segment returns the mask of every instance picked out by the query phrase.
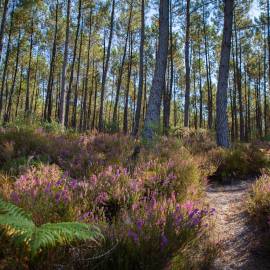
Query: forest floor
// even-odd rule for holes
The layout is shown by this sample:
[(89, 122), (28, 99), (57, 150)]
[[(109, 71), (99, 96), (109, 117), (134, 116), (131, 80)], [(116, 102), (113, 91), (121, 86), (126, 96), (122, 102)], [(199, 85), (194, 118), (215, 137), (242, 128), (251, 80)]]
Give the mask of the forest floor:
[(217, 243), (220, 248), (218, 255), (213, 265), (212, 270), (232, 270), (236, 269), (251, 270), (255, 269), (260, 270), (270, 269), (269, 255), (262, 252), (256, 239), (259, 239), (258, 235), (255, 237), (258, 232), (256, 230), (249, 222), (246, 206), (246, 200), (248, 195), (248, 191), (251, 187), (252, 181), (238, 181), (228, 185), (209, 185), (207, 192), (207, 196), (210, 206), (216, 209), (213, 233), (213, 241)]

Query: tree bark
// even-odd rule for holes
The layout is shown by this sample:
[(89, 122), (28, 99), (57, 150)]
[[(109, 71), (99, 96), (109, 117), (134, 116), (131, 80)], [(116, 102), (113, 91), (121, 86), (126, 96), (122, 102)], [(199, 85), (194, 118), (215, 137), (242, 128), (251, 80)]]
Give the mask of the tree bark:
[(216, 102), (217, 114), (216, 126), (217, 132), (217, 144), (222, 147), (228, 148), (229, 146), (228, 126), (227, 115), (227, 93), (229, 70), (229, 66), (231, 45), (233, 14), (234, 0), (225, 0), (224, 13), (224, 24), (222, 44), (221, 51), (221, 55), (219, 71), (218, 79), (217, 94)]
[(103, 119), (104, 101), (105, 91), (105, 87), (108, 69), (111, 51), (111, 45), (113, 36), (114, 28), (114, 22), (115, 4), (115, 0), (113, 0), (112, 5), (111, 17), (110, 26), (110, 32), (108, 45), (107, 49), (106, 58), (105, 62), (102, 76), (101, 91), (99, 115), (99, 122), (98, 127), (99, 131), (102, 131), (104, 127)]
[(169, 26), (169, 0), (160, 0), (159, 13), (159, 27), (158, 50), (156, 62), (154, 75), (152, 85), (150, 92), (149, 101), (147, 109), (145, 122), (143, 134), (144, 138), (149, 142), (153, 141), (155, 131), (160, 128), (160, 113), (161, 103), (163, 88), (165, 84), (165, 77), (167, 64), (168, 48)]
[(30, 111), (29, 110), (29, 105), (30, 87), (31, 73), (32, 55), (33, 42), (34, 24), (33, 15), (32, 13), (31, 26), (30, 44), (29, 55), (29, 61), (28, 65), (27, 82), (26, 92), (25, 109), (25, 117), (29, 115)]
[(17, 45), (16, 61), (14, 75), (12, 81), (12, 83), (9, 95), (8, 104), (6, 113), (7, 117), (7, 123), (10, 119), (11, 111), (12, 99), (15, 88), (16, 81), (18, 69), (19, 61), (20, 52), (21, 44), (21, 29), (19, 29)]
[(186, 88), (185, 91), (185, 98), (184, 117), (184, 125), (185, 127), (189, 127), (189, 116), (190, 96), (190, 61), (189, 57), (190, 37), (190, 0), (187, 0), (186, 5), (186, 27), (185, 46), (185, 70), (186, 68), (185, 83)]
[(6, 80), (8, 64), (9, 60), (10, 52), (11, 40), (11, 36), (13, 28), (13, 23), (14, 5), (13, 8), (11, 15), (9, 30), (8, 37), (7, 45), (6, 54), (4, 65), (4, 67), (2, 75), (1, 89), (0, 96), (0, 117), (2, 112), (3, 106), (3, 100), (5, 84)]
[(52, 52), (50, 65), (49, 80), (48, 78), (47, 92), (45, 105), (44, 114), (44, 120), (50, 122), (51, 122), (52, 106), (52, 105), (53, 85), (55, 65), (55, 61), (57, 45), (56, 43), (58, 28), (58, 11), (59, 5), (57, 0), (56, 6), (55, 17), (55, 25), (54, 36)]
[(139, 73), (139, 82), (137, 98), (137, 102), (135, 115), (135, 119), (133, 132), (133, 136), (135, 136), (138, 134), (140, 123), (141, 114), (142, 100), (143, 91), (144, 71), (144, 51), (145, 31), (145, 6), (144, 0), (141, 0), (141, 18), (140, 47), (140, 54)]
[(65, 124), (66, 128), (68, 126), (69, 118), (69, 113), (71, 94), (73, 84), (74, 74), (74, 70), (76, 57), (77, 49), (79, 35), (81, 18), (81, 14), (82, 0), (79, 0), (79, 4), (77, 22), (77, 26), (75, 40), (73, 55), (72, 63), (71, 68), (71, 74), (70, 76), (68, 89), (66, 98), (65, 115)]
[(66, 89), (66, 73), (68, 58), (69, 38), (70, 15), (70, 12), (71, 0), (68, 0), (67, 5), (66, 25), (65, 41), (64, 50), (64, 56), (62, 69), (61, 82), (60, 102), (59, 109), (59, 122), (64, 128), (65, 120), (65, 109)]
[(133, 51), (133, 40), (132, 31), (130, 37), (129, 54), (129, 63), (128, 68), (127, 83), (127, 87), (125, 97), (124, 115), (123, 124), (123, 130), (124, 134), (127, 134), (128, 130), (128, 104), (129, 100), (130, 84), (131, 73), (132, 69)]
[(9, 0), (5, 0), (4, 2), (3, 11), (1, 22), (0, 31), (0, 61), (1, 59), (2, 54), (3, 42), (4, 30), (6, 21), (8, 6)]
[(116, 95), (114, 107), (113, 114), (113, 123), (116, 124), (117, 120), (117, 112), (119, 99), (120, 91), (122, 80), (123, 72), (126, 56), (127, 47), (130, 28), (132, 18), (132, 14), (133, 6), (132, 1), (131, 3), (129, 15), (127, 30), (126, 35), (124, 48), (123, 55), (120, 68), (119, 71), (119, 75), (117, 83)]

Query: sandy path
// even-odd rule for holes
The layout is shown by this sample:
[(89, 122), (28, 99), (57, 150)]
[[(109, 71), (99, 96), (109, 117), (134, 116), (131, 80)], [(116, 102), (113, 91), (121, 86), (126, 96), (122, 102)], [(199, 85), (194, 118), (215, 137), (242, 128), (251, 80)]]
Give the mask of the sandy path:
[(247, 212), (245, 206), (248, 189), (252, 186), (250, 181), (245, 181), (226, 186), (210, 186), (207, 191), (207, 196), (210, 206), (216, 208), (215, 222), (215, 226), (213, 230), (213, 240), (220, 243), (220, 253), (218, 257), (215, 261), (212, 270), (230, 270), (234, 269), (253, 270), (260, 270), (270, 269), (270, 255), (262, 254), (256, 249), (257, 244), (255, 236), (256, 233), (254, 228), (248, 222)]

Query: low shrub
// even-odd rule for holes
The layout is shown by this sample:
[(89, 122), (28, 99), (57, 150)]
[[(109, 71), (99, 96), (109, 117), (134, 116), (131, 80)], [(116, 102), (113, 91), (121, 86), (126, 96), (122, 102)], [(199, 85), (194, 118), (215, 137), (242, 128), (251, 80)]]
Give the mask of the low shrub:
[(27, 172), (19, 177), (18, 178), (13, 185), (13, 190), (10, 194), (10, 199), (16, 204), (32, 213), (34, 219), (37, 224), (41, 224), (47, 222), (52, 222), (67, 221), (75, 219), (75, 214), (72, 206), (73, 200), (73, 196), (72, 189), (76, 188), (77, 184), (77, 180), (70, 180), (66, 174), (65, 174), (55, 165), (45, 166), (43, 165), (37, 168), (34, 167), (27, 170)]
[(252, 218), (256, 223), (258, 225), (261, 227), (270, 229), (269, 227), (270, 225), (270, 176), (265, 174), (266, 175), (262, 175), (252, 186), (252, 189), (249, 195), (248, 202), (248, 208), (249, 212), (252, 217)]
[(234, 148), (224, 151), (220, 151), (220, 158), (221, 162), (213, 176), (219, 179), (236, 178), (243, 178), (249, 176), (257, 176), (261, 174), (263, 169), (268, 168), (270, 164), (267, 155), (262, 151), (256, 147), (249, 145), (239, 145)]
[[(158, 199), (154, 194), (147, 197), (142, 201), (133, 204), (131, 209), (122, 212), (118, 220), (107, 228), (104, 233), (106, 240), (104, 245), (97, 249), (95, 253), (87, 253), (81, 254), (82, 260), (88, 258), (99, 258), (100, 254), (104, 254), (106, 250), (110, 250), (109, 256), (103, 256), (99, 259), (95, 260), (90, 260), (88, 267), (98, 269), (163, 269), (167, 266), (174, 264), (175, 269), (187, 269), (188, 256), (185, 252), (186, 248), (194, 249), (205, 236), (210, 216), (214, 213), (214, 209), (209, 210), (205, 209), (200, 209), (198, 202), (187, 201), (182, 204), (177, 203), (176, 197), (172, 194), (171, 198), (166, 198)], [(179, 259), (181, 254), (185, 254), (184, 258)], [(177, 254), (178, 260), (172, 261)]]
[(67, 264), (69, 268), (79, 269), (88, 269), (92, 266), (96, 269), (112, 269), (145, 269), (164, 268), (168, 266), (176, 265), (174, 269), (187, 269), (188, 261), (187, 249), (196, 249), (206, 236), (207, 224), (214, 211), (206, 208), (202, 203), (203, 183), (198, 162), (182, 144), (179, 139), (162, 137), (152, 149), (140, 147), (140, 152), (133, 151), (137, 142), (128, 137), (117, 134), (112, 135), (102, 134), (79, 135), (73, 134), (45, 134), (42, 130), (33, 132), (29, 135), (36, 142), (27, 144), (20, 153), (25, 137), (16, 133), (12, 135), (7, 131), (2, 142), (12, 143), (12, 147), (7, 146), (7, 155), (13, 156), (10, 160), (22, 157), (26, 159), (34, 155), (36, 161), (38, 156), (48, 156), (48, 162), (44, 161), (33, 165), (29, 164), (19, 171), (14, 181), (7, 177), (8, 184), (3, 185), (0, 191), (3, 196), (32, 214), (35, 223), (82, 221), (98, 225), (102, 230), (106, 240), (96, 249), (86, 246), (55, 251), (51, 259), (51, 264)]
[[(80, 241), (85, 241), (87, 240), (96, 243), (103, 237), (97, 227), (88, 225), (83, 223), (75, 222), (49, 223), (43, 224), (40, 226), (36, 226), (30, 215), (15, 205), (4, 201), (0, 197), (0, 233), (15, 247), (19, 247), (23, 264), (24, 259), (31, 269), (36, 269), (35, 265), (39, 255), (45, 250), (54, 248), (60, 245), (68, 245)], [(14, 264), (13, 266), (6, 266), (13, 268)]]
[(214, 148), (216, 148), (216, 144), (214, 134), (209, 131), (210, 130), (202, 129), (182, 128), (177, 128), (173, 131), (173, 135), (181, 140), (184, 146), (188, 148), (193, 154), (197, 154), (206, 152)]

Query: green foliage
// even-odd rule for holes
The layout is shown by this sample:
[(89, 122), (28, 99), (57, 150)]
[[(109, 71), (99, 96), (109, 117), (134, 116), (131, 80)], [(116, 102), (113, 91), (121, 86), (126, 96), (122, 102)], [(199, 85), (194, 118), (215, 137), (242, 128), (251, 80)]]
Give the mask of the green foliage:
[(42, 126), (45, 132), (57, 134), (60, 134), (64, 132), (63, 128), (60, 123), (56, 121), (51, 121), (53, 122), (46, 122), (42, 123)]
[(264, 228), (269, 227), (270, 223), (270, 176), (265, 174), (258, 179), (255, 184), (253, 184), (252, 188), (249, 195), (248, 202), (248, 210), (251, 216), (253, 221), (255, 221), (257, 225)]
[(250, 145), (239, 145), (234, 148), (226, 151), (220, 152), (222, 161), (215, 174), (215, 176), (223, 178), (227, 178), (244, 177), (252, 175), (257, 175), (261, 174), (262, 170), (269, 167), (270, 164), (267, 155), (257, 147)]
[(37, 227), (32, 220), (30, 215), (26, 213), (20, 208), (10, 203), (3, 201), (0, 197), (0, 227), (8, 238), (17, 246), (23, 247), (25, 249), (29, 252), (31, 258), (35, 257), (40, 252), (43, 250), (55, 247), (59, 245), (65, 245), (77, 241), (84, 241), (89, 240), (95, 242), (101, 237), (101, 233), (97, 227), (88, 225), (83, 223), (74, 222), (48, 223)]
[(216, 148), (216, 144), (215, 140), (214, 135), (211, 131), (203, 129), (182, 128), (176, 128), (172, 131), (172, 135), (180, 139), (185, 147), (190, 150), (191, 153), (195, 154), (204, 153), (213, 149)]

